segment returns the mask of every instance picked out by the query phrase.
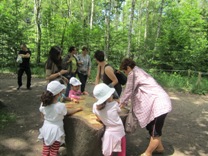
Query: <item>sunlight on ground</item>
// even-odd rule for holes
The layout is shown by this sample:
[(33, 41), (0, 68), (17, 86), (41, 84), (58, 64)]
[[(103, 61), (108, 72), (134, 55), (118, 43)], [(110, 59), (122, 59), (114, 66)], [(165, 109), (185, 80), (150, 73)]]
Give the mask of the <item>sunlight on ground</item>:
[(1, 140), (1, 142), (2, 146), (6, 146), (4, 147), (14, 150), (22, 150), (27, 149), (28, 145), (27, 147), (28, 143), (26, 141), (20, 138), (8, 138), (10, 139)]

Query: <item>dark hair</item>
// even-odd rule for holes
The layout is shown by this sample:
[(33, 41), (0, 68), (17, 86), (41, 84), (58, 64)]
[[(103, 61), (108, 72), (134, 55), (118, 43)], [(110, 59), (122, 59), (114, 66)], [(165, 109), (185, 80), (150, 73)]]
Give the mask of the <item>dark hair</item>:
[(48, 59), (46, 63), (46, 68), (49, 69), (52, 67), (52, 63), (55, 63), (59, 70), (63, 69), (62, 68), (62, 60), (60, 56), (60, 59), (58, 59), (58, 56), (61, 55), (62, 51), (62, 49), (58, 46), (54, 46), (52, 47), (51, 48), (49, 52), (49, 55)]
[(101, 110), (105, 108), (106, 105), (106, 101), (101, 104), (96, 106), (97, 110)]
[(47, 106), (52, 104), (53, 102), (54, 97), (52, 93), (48, 91), (44, 92), (43, 92), (41, 96), (41, 102), (43, 103), (42, 106)]
[(76, 49), (74, 48), (76, 47), (73, 46), (69, 47), (68, 52), (70, 52), (70, 53)]
[(87, 50), (88, 52), (88, 48), (84, 46), (83, 48), (82, 46), (82, 51), (83, 51)]
[(26, 44), (24, 43), (20, 44), (21, 47), (23, 47), (27, 48)]
[(100, 62), (103, 62), (105, 57), (105, 55), (103, 51), (99, 50), (97, 50), (94, 55), (94, 58)]
[(131, 60), (133, 59), (128, 58), (124, 58), (121, 63), (120, 68), (120, 70), (127, 70), (127, 66), (129, 66), (132, 70), (136, 65), (135, 61)]

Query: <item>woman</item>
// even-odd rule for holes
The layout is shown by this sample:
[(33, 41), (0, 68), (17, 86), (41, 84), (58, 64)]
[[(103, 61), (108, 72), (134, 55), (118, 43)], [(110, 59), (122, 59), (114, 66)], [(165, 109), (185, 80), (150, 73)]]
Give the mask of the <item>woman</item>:
[(58, 79), (62, 79), (60, 78), (64, 79), (65, 82), (68, 80), (64, 77), (62, 75), (67, 73), (68, 71), (67, 70), (63, 70), (62, 68), (62, 64), (61, 53), (62, 52), (61, 48), (57, 46), (52, 46), (49, 52), (49, 54), (48, 59), (47, 59), (45, 67), (46, 71), (46, 81), (47, 79), (49, 83), (50, 82), (53, 80)]
[[(76, 77), (78, 64), (78, 59), (76, 54), (77, 52), (76, 47), (72, 46), (70, 48), (69, 46), (67, 57), (66, 55), (63, 61), (63, 65), (64, 69), (68, 70), (68, 73), (63, 76), (67, 77), (68, 81), (69, 81), (71, 77)], [(70, 90), (70, 85), (71, 84), (67, 83), (67, 86), (66, 90), (65, 95), (67, 98)]]
[(78, 55), (78, 76), (82, 84), (81, 85), (81, 90), (82, 94), (87, 94), (87, 92), (85, 92), (85, 88), (87, 80), (90, 75), (91, 67), (91, 61), (90, 56), (86, 53), (88, 53), (88, 51), (87, 47), (83, 47), (82, 50), (82, 54)]
[(122, 90), (121, 84), (119, 84), (118, 80), (115, 74), (114, 73), (114, 69), (109, 65), (107, 63), (104, 58), (105, 56), (103, 51), (97, 50), (94, 55), (94, 59), (95, 58), (97, 63), (98, 63), (97, 69), (97, 73), (95, 83), (96, 86), (99, 83), (100, 79), (106, 84), (110, 87), (114, 87), (116, 91), (114, 94), (114, 98), (117, 99), (120, 97)]
[(163, 89), (152, 77), (143, 70), (135, 65), (137, 64), (131, 59), (127, 58), (122, 61), (120, 68), (127, 76), (128, 74), (127, 83), (125, 89), (122, 95), (120, 100), (121, 106), (126, 105), (131, 98), (133, 107), (133, 111), (138, 120), (141, 128), (147, 127), (145, 128), (149, 131), (150, 137), (151, 135), (149, 145), (146, 150), (141, 156), (152, 156), (152, 152), (163, 153), (164, 149), (161, 139), (163, 125), (166, 117), (168, 113), (172, 110), (171, 102), (169, 97), (167, 93)]

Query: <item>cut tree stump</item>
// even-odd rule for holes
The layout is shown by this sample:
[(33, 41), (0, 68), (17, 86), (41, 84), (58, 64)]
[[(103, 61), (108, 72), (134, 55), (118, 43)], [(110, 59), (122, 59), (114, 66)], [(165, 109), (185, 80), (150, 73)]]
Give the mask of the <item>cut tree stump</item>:
[[(66, 116), (64, 120), (64, 127), (66, 136), (65, 137), (67, 153), (67, 156), (102, 156), (102, 143), (101, 139), (104, 132), (104, 127), (101, 123), (96, 120), (96, 116), (92, 113), (92, 108), (94, 101), (95, 103), (95, 98), (94, 98), (90, 96), (84, 96), (85, 98), (84, 100), (80, 100), (79, 104), (66, 103), (66, 105), (69, 104), (73, 105), (72, 109), (78, 107), (83, 107), (83, 111), (77, 113), (71, 116)], [(120, 115), (123, 121), (125, 120), (128, 111), (126, 109), (122, 109), (122, 111)]]

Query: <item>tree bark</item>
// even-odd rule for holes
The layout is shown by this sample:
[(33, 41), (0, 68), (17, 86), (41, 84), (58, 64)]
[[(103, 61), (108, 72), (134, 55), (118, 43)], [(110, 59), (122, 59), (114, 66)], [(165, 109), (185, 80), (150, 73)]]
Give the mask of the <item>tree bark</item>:
[(41, 0), (35, 0), (35, 7), (34, 5), (36, 16), (35, 20), (37, 28), (37, 39), (36, 37), (37, 42), (36, 40), (37, 46), (37, 52), (36, 63), (39, 64), (40, 62), (41, 47), (41, 34), (42, 36), (41, 32), (40, 19)]
[(157, 49), (157, 42), (160, 35), (161, 26), (162, 22), (162, 14), (163, 10), (164, 0), (161, 0), (161, 4), (159, 16), (158, 20), (157, 29), (155, 42), (154, 47), (154, 51), (158, 50)]
[(108, 55), (110, 48), (110, 22), (111, 8), (111, 0), (108, 2), (105, 1), (106, 5), (105, 12), (105, 22), (106, 26), (105, 33), (105, 49), (106, 59), (108, 59)]
[(91, 30), (93, 25), (93, 21), (94, 7), (94, 0), (91, 0), (91, 9), (90, 22), (90, 28)]
[(129, 28), (128, 37), (128, 44), (127, 53), (127, 57), (131, 56), (130, 55), (131, 44), (132, 32), (132, 28), (134, 16), (135, 4), (136, 0), (132, 0), (131, 15)]

